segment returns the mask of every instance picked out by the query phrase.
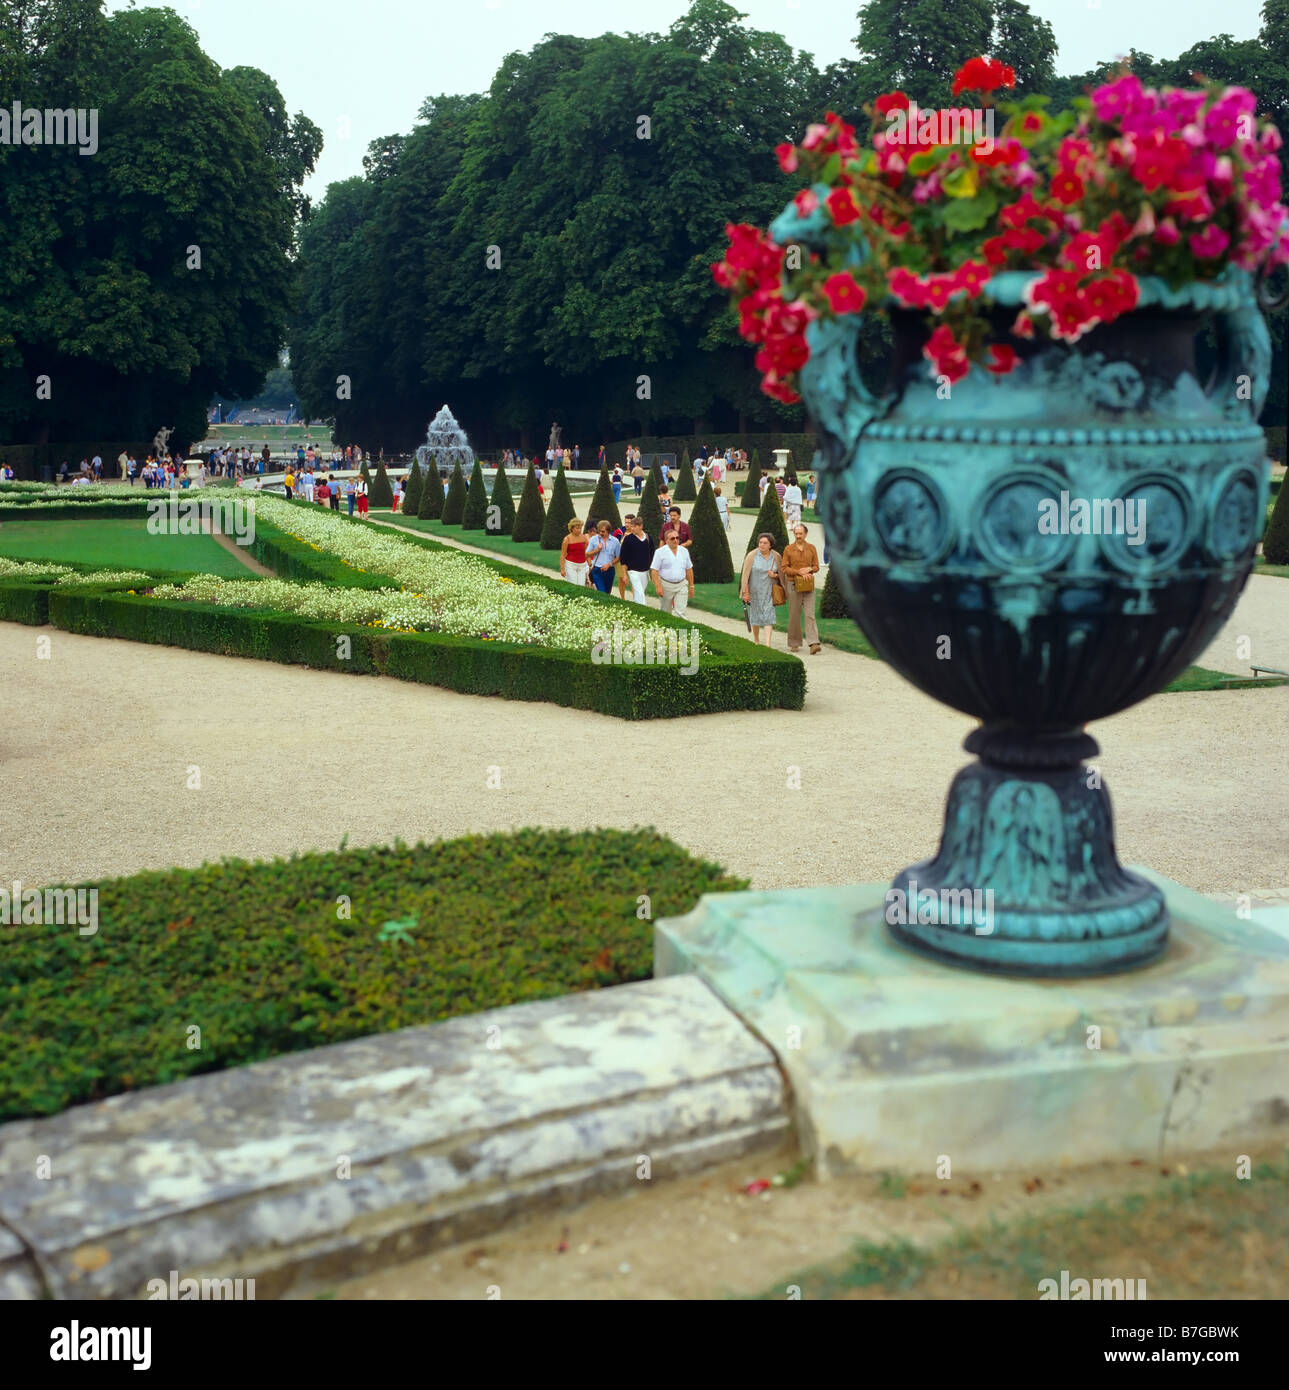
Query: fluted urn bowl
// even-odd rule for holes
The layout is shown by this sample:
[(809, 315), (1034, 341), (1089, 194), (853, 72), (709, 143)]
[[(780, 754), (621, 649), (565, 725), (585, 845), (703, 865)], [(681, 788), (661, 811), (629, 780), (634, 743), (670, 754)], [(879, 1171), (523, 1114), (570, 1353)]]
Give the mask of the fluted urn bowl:
[[(888, 898), (888, 929), (905, 945), (975, 968), (1039, 975), (1095, 974), (1144, 964), (1167, 946), (1168, 916), (1159, 888), (1122, 868), (1115, 853), (1109, 798), (1089, 758), (1099, 750), (1082, 726), (1147, 698), (1185, 670), (1229, 618), (1250, 572), (1267, 500), (1269, 468), (1257, 417), (1265, 398), (1271, 347), (1249, 275), (1231, 270), (1220, 280), (1171, 289), (1161, 281), (1143, 279), (1139, 308), (1071, 345), (1009, 336), (1029, 274), (1009, 271), (990, 282), (997, 335), (1021, 357), (1015, 371), (998, 379), (979, 366), (946, 390), (921, 354), (928, 333), (921, 313), (892, 312), (895, 351), (885, 393), (871, 394), (856, 369), (856, 316), (812, 324), (801, 390), (819, 440), (819, 503), (837, 576), (854, 618), (882, 657), (923, 691), (982, 721), (965, 744), (977, 757), (951, 785), (939, 853), (897, 874)], [(1197, 368), (1196, 339), (1211, 324), (1216, 336), (1216, 366), (1202, 378)]]

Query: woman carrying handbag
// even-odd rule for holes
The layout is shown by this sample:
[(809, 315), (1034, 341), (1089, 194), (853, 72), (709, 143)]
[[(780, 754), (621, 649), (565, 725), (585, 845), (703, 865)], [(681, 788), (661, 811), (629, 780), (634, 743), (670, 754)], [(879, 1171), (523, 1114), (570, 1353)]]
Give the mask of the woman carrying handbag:
[(757, 547), (745, 555), (740, 581), (740, 596), (747, 609), (747, 618), (755, 643), (760, 644), (764, 631), (764, 643), (770, 648), (776, 617), (775, 608), (787, 602), (786, 592), (781, 582), (782, 566), (781, 557), (773, 548), (773, 537), (768, 533), (763, 533), (757, 537)]

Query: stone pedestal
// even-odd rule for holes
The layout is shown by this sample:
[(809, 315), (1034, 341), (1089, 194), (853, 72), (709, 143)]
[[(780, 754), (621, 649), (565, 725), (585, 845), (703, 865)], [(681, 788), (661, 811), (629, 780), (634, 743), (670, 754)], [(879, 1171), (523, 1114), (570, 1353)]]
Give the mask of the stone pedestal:
[(774, 1049), (791, 1082), (802, 1143), (821, 1177), (880, 1169), (932, 1176), (942, 1155), (956, 1171), (1037, 1168), (1230, 1147), (1232, 1162), (1258, 1144), (1289, 1139), (1289, 940), (1271, 924), (1246, 919), (1164, 878), (1138, 869), (1162, 889), (1173, 925), (1167, 949), (1153, 964), (1126, 973), (1077, 979), (1010, 979), (956, 968), (897, 944), (885, 925), (886, 883), (844, 888), (709, 896), (687, 916), (656, 923), (655, 975), (695, 972)]

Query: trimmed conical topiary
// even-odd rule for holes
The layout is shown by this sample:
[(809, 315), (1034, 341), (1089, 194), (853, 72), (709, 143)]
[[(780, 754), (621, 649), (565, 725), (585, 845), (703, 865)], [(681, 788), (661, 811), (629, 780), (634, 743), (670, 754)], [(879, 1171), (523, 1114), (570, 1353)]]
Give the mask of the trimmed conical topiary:
[(822, 618), (846, 618), (850, 616), (841, 588), (835, 576), (835, 566), (829, 565), (819, 604), (818, 616)]
[(404, 483), (404, 490), (402, 508), (402, 515), (410, 517), (417, 516), (421, 500), (422, 486), (421, 470), (415, 458)]
[(654, 478), (656, 488), (661, 489), (664, 482), (663, 476), (661, 470), (661, 462), (655, 453), (649, 466), (649, 473)]
[(432, 455), (427, 462), (422, 482), (421, 497), (417, 514), (420, 519), (440, 519), (444, 501), (444, 490), (437, 462)]
[(511, 534), (514, 541), (540, 541), (545, 519), (545, 512), (533, 464), (530, 462)]
[(1282, 481), (1265, 531), (1263, 543), (1263, 557), (1266, 564), (1289, 565), (1289, 473)]
[(781, 554), (783, 550), (789, 542), (783, 510), (775, 489), (772, 484), (767, 490), (754, 523), (747, 547), (747, 551), (753, 550), (756, 546), (758, 535), (768, 533), (775, 537), (773, 548)]
[(440, 519), (444, 525), (461, 525), (464, 513), (467, 491), (465, 479), (459, 461), (454, 464), (447, 494), (443, 503)]
[(740, 495), (741, 504), (746, 507), (759, 507), (761, 501), (759, 487), (761, 473), (757, 451), (754, 449), (747, 478), (741, 490)]
[(463, 512), (462, 525), (463, 530), (483, 530), (486, 526), (488, 506), (488, 497), (484, 481), (481, 463), (476, 458), (471, 475)]
[(674, 501), (695, 501), (698, 495), (695, 476), (686, 451), (684, 459), (680, 467), (678, 477), (673, 495)]
[(514, 527), (516, 511), (504, 465), (499, 464), (493, 486), (485, 529), (491, 534), (510, 536)]
[(566, 535), (568, 523), (576, 514), (569, 490), (564, 470), (562, 465), (556, 473), (550, 502), (541, 534), (541, 548), (548, 550), (559, 550)]
[(373, 508), (393, 508), (393, 492), (384, 461), (380, 460), (376, 474), (369, 487), (369, 506)]
[(734, 570), (726, 532), (717, 507), (710, 480), (705, 479), (689, 519), (692, 540), (690, 551), (696, 583), (727, 582), (733, 580)]
[(658, 494), (658, 485), (652, 473), (646, 477), (637, 514), (642, 519), (645, 532), (656, 545), (660, 545), (663, 520)]
[(614, 529), (621, 527), (622, 523), (620, 511), (613, 495), (611, 478), (606, 467), (602, 467), (587, 515), (588, 524), (592, 521), (608, 520)]

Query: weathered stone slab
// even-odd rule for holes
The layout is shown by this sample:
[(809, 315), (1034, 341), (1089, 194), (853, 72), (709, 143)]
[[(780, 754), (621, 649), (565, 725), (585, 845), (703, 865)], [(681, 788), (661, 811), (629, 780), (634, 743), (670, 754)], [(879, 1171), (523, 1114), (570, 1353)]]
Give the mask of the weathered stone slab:
[(886, 1169), (927, 1174), (945, 1154), (957, 1169), (1012, 1169), (1209, 1149), (1229, 1143), (1235, 1155), (1259, 1143), (1289, 1138), (1289, 940), (1268, 923), (1240, 920), (1232, 910), (1141, 869), (1164, 889), (1172, 916), (1171, 945), (1159, 961), (1135, 972), (1078, 980), (1014, 980), (961, 970), (913, 953), (892, 941), (882, 919), (887, 884), (805, 891), (707, 896), (688, 916), (655, 924), (655, 976), (697, 972), (778, 1053), (792, 1084), (800, 1134), (820, 1176)]
[[(0, 1215), (33, 1246), (54, 1297), (145, 1297), (149, 1278), (254, 1277), (260, 1299), (413, 1257), (436, 1245), (492, 1230), (514, 1215), (637, 1183), (638, 1157), (648, 1156), (655, 1181), (779, 1141), (790, 1127), (782, 1077), (772, 1055), (697, 978), (690, 976), (562, 997), (332, 1046), (74, 1108), (61, 1116), (0, 1126)], [(19, 1298), (42, 1282), (16, 1241), (8, 1259), (0, 1242), (0, 1293)], [(52, 1160), (52, 1178), (34, 1176), (42, 1153)]]

